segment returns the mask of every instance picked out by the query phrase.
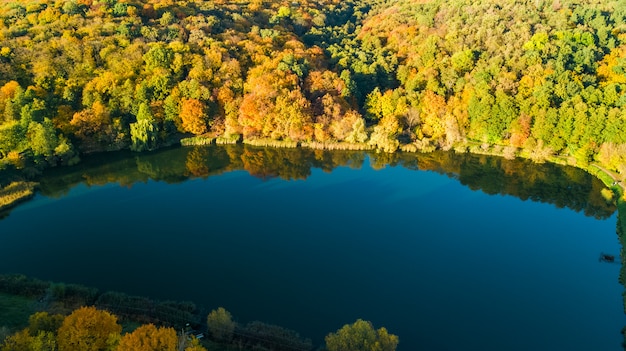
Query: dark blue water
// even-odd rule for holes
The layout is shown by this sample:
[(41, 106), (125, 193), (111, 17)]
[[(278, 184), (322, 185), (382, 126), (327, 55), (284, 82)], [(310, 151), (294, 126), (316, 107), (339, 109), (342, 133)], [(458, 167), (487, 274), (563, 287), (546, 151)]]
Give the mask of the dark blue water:
[[(599, 263), (600, 252), (619, 255), (615, 215), (586, 216), (581, 212), (547, 203), (525, 201), (510, 195), (489, 195), (461, 184), (463, 171), (451, 177), (436, 172), (410, 169), (400, 166), (372, 169), (370, 155), (359, 167), (309, 168), (307, 179), (289, 180), (273, 177), (252, 177), (248, 171), (225, 167), (217, 174), (175, 183), (145, 179), (98, 185), (76, 182), (55, 199), (41, 195), (11, 212), (0, 224), (0, 273), (17, 272), (43, 279), (75, 283), (161, 299), (190, 300), (210, 308), (226, 307), (240, 323), (257, 320), (289, 327), (321, 344), (325, 335), (358, 318), (372, 321), (375, 327), (383, 326), (400, 338), (399, 350), (620, 350), (622, 339), (620, 331), (626, 322), (622, 304), (623, 286), (618, 284), (619, 264)], [(575, 204), (581, 201), (573, 191), (560, 195)]]

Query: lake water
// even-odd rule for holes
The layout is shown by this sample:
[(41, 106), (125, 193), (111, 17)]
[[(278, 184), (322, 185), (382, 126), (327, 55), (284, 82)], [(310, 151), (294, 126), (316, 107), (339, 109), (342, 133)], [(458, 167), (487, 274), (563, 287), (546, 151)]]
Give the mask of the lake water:
[(41, 194), (0, 220), (0, 273), (20, 273), (47, 280), (68, 282), (161, 299), (189, 300), (209, 308), (226, 307), (241, 324), (257, 320), (289, 327), (320, 345), (325, 335), (360, 317), (400, 337), (399, 350), (621, 350), (621, 329), (626, 323), (622, 301), (623, 286), (618, 283), (620, 265), (599, 262), (600, 252), (619, 256), (615, 210), (600, 197), (601, 183), (578, 169), (480, 156), (437, 153), (422, 155), (397, 155), (301, 150), (260, 149), (244, 146), (165, 149), (151, 154), (120, 153), (90, 157), (77, 167), (51, 170), (41, 177)]

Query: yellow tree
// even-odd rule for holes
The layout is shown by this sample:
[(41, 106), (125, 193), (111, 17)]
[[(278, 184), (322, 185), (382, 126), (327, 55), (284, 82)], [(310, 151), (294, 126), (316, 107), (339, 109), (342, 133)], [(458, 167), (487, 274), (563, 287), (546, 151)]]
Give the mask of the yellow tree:
[(178, 339), (175, 329), (163, 327), (158, 328), (152, 324), (148, 324), (139, 327), (131, 333), (127, 333), (122, 337), (116, 350), (119, 351), (177, 351)]
[(395, 351), (399, 340), (397, 335), (389, 334), (385, 328), (375, 330), (370, 322), (359, 319), (351, 325), (345, 325), (335, 333), (332, 333), (326, 336), (325, 340), (328, 351)]
[(32, 338), (29, 333), (29, 329), (23, 329), (23, 330), (7, 337), (0, 345), (0, 351), (8, 351), (29, 350), (32, 343)]
[(117, 322), (117, 317), (106, 311), (99, 310), (94, 307), (81, 307), (65, 318), (61, 326), (58, 331), (58, 340), (59, 351), (100, 351), (111, 350), (112, 346), (119, 337), (122, 328)]
[(599, 64), (597, 71), (598, 75), (602, 85), (606, 85), (612, 83), (619, 83), (623, 84), (626, 83), (626, 77), (621, 70), (617, 69), (620, 65), (620, 61), (623, 61), (626, 56), (626, 44), (614, 49), (607, 55), (603, 59)]
[(111, 118), (107, 107), (100, 102), (97, 101), (92, 104), (91, 108), (78, 112), (74, 114), (70, 123), (75, 129), (76, 135), (81, 139), (104, 139), (103, 134), (107, 134), (106, 130), (107, 130), (111, 123)]
[(377, 147), (377, 149), (390, 153), (396, 151), (399, 146), (399, 142), (396, 138), (401, 130), (397, 118), (394, 114), (390, 114), (383, 117), (375, 127), (370, 139), (369, 143)]
[(16, 92), (20, 86), (18, 82), (14, 81), (9, 81), (0, 88), (0, 99), (4, 100), (6, 99), (10, 99), (14, 97)]
[(310, 139), (312, 132), (312, 118), (309, 109), (309, 102), (298, 88), (288, 92), (284, 92), (276, 98), (275, 108), (276, 112), (270, 115), (273, 117), (273, 123), (269, 123), (270, 126), (275, 126), (272, 131), (267, 133), (276, 139), (281, 138), (288, 138), (292, 140), (303, 140)]
[(233, 335), (234, 329), (235, 331), (236, 323), (232, 319), (232, 315), (226, 310), (222, 307), (220, 307), (216, 310), (213, 310), (208, 314), (207, 319), (208, 330), (211, 334), (216, 340), (225, 341), (230, 341)]
[(431, 91), (426, 91), (422, 98), (421, 104), (422, 106), (422, 111), (421, 115), (423, 124), (422, 125), (422, 131), (424, 135), (434, 140), (440, 140), (445, 134), (445, 124), (443, 118), (446, 112), (447, 106), (444, 98)]

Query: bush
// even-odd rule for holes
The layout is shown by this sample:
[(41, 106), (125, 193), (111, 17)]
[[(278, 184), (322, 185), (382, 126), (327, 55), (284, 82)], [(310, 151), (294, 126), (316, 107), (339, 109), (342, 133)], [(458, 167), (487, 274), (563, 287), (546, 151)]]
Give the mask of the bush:
[(52, 314), (52, 315), (47, 312), (37, 312), (29, 317), (29, 331), (32, 336), (36, 336), (40, 332), (47, 332), (56, 333), (62, 324), (65, 316), (58, 314)]
[(27, 277), (23, 275), (0, 275), (0, 292), (4, 292), (10, 294), (29, 297), (38, 297), (44, 295), (49, 285), (49, 283), (36, 279)]

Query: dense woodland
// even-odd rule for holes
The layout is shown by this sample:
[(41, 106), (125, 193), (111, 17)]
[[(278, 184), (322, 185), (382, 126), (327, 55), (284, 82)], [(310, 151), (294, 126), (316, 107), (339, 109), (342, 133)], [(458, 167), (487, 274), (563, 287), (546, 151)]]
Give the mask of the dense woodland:
[(2, 165), (22, 166), (26, 160), (45, 165), (76, 163), (81, 153), (128, 148), (141, 152), (176, 142), (183, 135), (219, 135), (231, 140), (271, 140), (326, 143), (366, 143), (383, 151), (447, 149), (465, 150), (469, 147), (491, 148), (509, 156), (521, 155), (539, 160), (559, 155), (583, 167), (592, 161), (625, 175), (626, 165), (626, 0), (506, 0), (411, 1), (407, 0), (238, 1), (162, 0), (34, 0), (5, 2), (0, 5), (0, 154)]
[[(0, 168), (21, 168), (30, 163), (40, 167), (77, 163), (83, 153), (127, 149), (145, 151), (176, 143), (184, 135), (224, 136), (225, 140), (273, 140), (291, 142), (366, 144), (385, 152), (443, 149), (465, 150), (475, 148), (543, 160), (557, 155), (583, 168), (593, 161), (626, 178), (626, 0), (299, 0), (285, 1), (253, 0), (17, 0), (0, 2)], [(148, 339), (173, 343), (178, 341), (173, 329), (145, 326), (123, 335), (114, 315), (92, 309), (82, 309), (67, 316), (34, 315), (31, 327), (6, 339), (1, 350), (51, 349), (72, 350), (63, 326), (92, 318), (112, 326), (98, 350)], [(311, 168), (264, 151), (244, 149), (247, 157), (238, 156), (243, 168), (262, 176), (304, 177)], [(477, 166), (458, 174), (467, 184), (491, 191), (537, 196), (527, 184), (511, 182), (507, 188), (496, 190)], [(187, 174), (165, 174), (174, 178), (209, 175), (206, 151), (194, 149), (182, 161)], [(571, 205), (556, 190), (551, 202), (588, 211), (602, 218), (613, 210), (600, 197)], [(360, 346), (341, 344), (339, 336), (358, 332), (349, 327), (327, 337), (328, 349), (343, 350)], [(353, 326), (388, 341), (385, 351), (395, 349), (397, 339), (358, 321)], [(458, 165), (422, 158), (419, 166), (455, 174)], [(382, 153), (380, 164), (415, 162)], [(146, 161), (138, 171), (142, 176), (163, 171)], [(505, 174), (513, 174), (514, 163), (502, 163)], [(43, 184), (43, 190), (54, 191), (54, 184)], [(92, 174), (94, 184), (106, 175)], [(531, 184), (540, 184), (542, 175), (537, 174)], [(332, 162), (349, 164), (349, 158)], [(283, 168), (269, 167), (275, 161)]]

